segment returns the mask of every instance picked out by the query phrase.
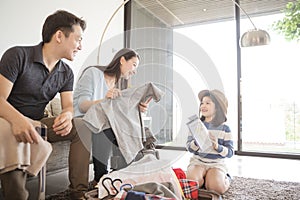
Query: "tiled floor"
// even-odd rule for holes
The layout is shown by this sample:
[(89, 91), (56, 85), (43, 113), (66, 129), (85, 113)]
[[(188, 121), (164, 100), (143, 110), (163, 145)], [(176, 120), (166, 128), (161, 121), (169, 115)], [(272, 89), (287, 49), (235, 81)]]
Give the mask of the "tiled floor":
[[(253, 178), (266, 179), (271, 179), (283, 181), (289, 181), (300, 182), (300, 175), (299, 171), (300, 167), (300, 160), (277, 159), (275, 158), (248, 157), (246, 156), (235, 156), (232, 158), (227, 160), (228, 165), (232, 176), (240, 176)], [(57, 173), (48, 175), (47, 177), (46, 192), (48, 194), (56, 193), (65, 190), (68, 186), (68, 177), (67, 172), (68, 171), (64, 170)], [(185, 170), (188, 164), (190, 155), (189, 153), (180, 151), (160, 150), (160, 159), (168, 160), (171, 166), (175, 168), (181, 168)], [(31, 193), (30, 200), (36, 200), (37, 189), (38, 185), (37, 179), (33, 179), (28, 182), (27, 186)], [(90, 164), (90, 179), (92, 179), (93, 166)]]

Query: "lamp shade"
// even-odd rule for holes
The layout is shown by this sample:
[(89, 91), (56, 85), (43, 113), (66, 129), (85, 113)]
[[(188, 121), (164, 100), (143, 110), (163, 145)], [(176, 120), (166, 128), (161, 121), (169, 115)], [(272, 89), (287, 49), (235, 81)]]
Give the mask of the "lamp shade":
[(264, 45), (268, 45), (270, 42), (270, 37), (268, 33), (264, 30), (258, 29), (253, 29), (248, 31), (243, 34), (240, 40), (240, 46), (243, 47), (259, 46)]

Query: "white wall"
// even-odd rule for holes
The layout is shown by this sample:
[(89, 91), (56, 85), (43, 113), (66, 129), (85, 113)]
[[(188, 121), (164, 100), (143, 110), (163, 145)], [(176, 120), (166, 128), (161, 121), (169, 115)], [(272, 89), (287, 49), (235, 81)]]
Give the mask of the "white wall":
[[(89, 0), (85, 1), (81, 0), (28, 0), (24, 1), (16, 0), (0, 0), (0, 25), (1, 29), (0, 34), (0, 58), (7, 48), (17, 45), (33, 45), (38, 44), (41, 40), (42, 26), (47, 16), (59, 9), (63, 9), (71, 12), (87, 21), (87, 28), (83, 37), (83, 48), (77, 55), (77, 56), (73, 62), (68, 62), (73, 69), (76, 79), (79, 71), (85, 63), (93, 64), (97, 64), (97, 60), (95, 56), (90, 55), (97, 50), (100, 42), (101, 35), (109, 19), (122, 2), (122, 0)], [(122, 33), (124, 27), (123, 22), (124, 14), (123, 9), (120, 9), (111, 22), (103, 40), (103, 43), (110, 43), (111, 38)], [(123, 47), (123, 42), (119, 40), (110, 45), (114, 50), (110, 51), (106, 50), (105, 55), (108, 55), (99, 63), (107, 63), (107, 62), (113, 54), (116, 49)], [(101, 53), (103, 51), (101, 47)]]

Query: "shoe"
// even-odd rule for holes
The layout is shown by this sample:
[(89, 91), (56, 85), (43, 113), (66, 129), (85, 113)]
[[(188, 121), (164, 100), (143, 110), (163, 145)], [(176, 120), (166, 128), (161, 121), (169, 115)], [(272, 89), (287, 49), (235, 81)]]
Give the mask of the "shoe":
[(94, 180), (93, 180), (89, 182), (88, 185), (88, 191), (90, 191), (98, 188), (98, 182)]
[(231, 183), (233, 179), (230, 175), (230, 173), (229, 175), (227, 172), (226, 177), (229, 181), (229, 183)]
[(83, 200), (87, 199), (85, 197), (85, 191), (70, 190), (70, 192), (69, 196), (71, 200)]

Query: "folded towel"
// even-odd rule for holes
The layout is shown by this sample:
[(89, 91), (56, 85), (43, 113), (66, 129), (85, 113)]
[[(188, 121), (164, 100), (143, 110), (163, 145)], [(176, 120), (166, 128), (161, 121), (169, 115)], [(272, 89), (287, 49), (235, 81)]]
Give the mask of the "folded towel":
[(12, 133), (10, 124), (2, 118), (0, 118), (0, 174), (17, 169), (20, 169), (25, 171), (32, 176), (36, 176), (43, 166), (44, 166), (52, 151), (52, 147), (50, 143), (43, 140), (40, 136), (38, 139), (38, 144), (22, 143), (17, 142), (17, 141)]

